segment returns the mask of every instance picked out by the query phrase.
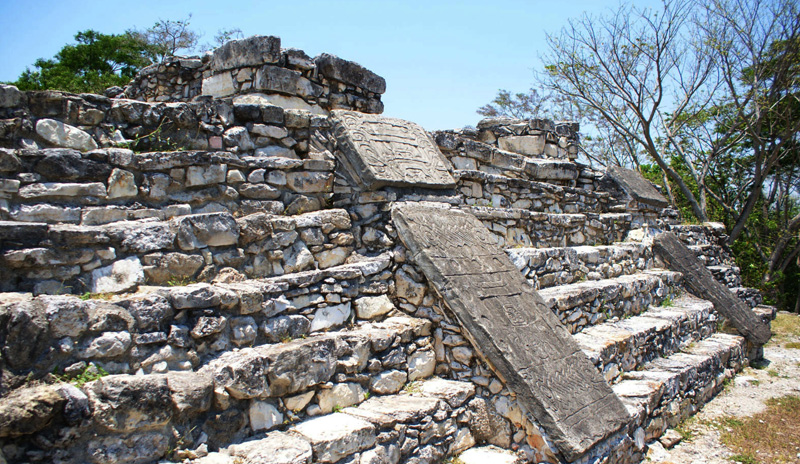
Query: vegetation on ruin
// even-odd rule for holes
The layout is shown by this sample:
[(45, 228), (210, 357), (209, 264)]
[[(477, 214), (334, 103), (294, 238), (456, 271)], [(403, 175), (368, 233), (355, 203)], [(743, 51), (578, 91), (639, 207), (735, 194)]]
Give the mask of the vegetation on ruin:
[(562, 30), (548, 35), (549, 48), (543, 53), (544, 69), (537, 73), (535, 85), (529, 92), (515, 94), (501, 89), (494, 101), (478, 110), (484, 116), (540, 117), (545, 114), (581, 122), (584, 157), (591, 162), (632, 167), (656, 183), (688, 222), (723, 221), (730, 235), (729, 243), (740, 266), (745, 284), (762, 290), (766, 302), (800, 313), (800, 153), (797, 141), (800, 116), (800, 10), (793, 0), (716, 0), (702, 4), (688, 0), (668, 0), (659, 10), (641, 9), (627, 3), (601, 17), (585, 15), (574, 19)]

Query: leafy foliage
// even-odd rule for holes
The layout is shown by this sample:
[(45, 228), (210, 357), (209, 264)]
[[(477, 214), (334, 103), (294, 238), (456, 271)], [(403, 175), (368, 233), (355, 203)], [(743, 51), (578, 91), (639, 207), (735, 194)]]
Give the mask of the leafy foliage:
[(106, 35), (93, 30), (86, 30), (75, 35), (76, 44), (66, 45), (51, 59), (38, 59), (34, 64), (34, 70), (27, 69), (14, 84), (21, 90), (34, 90), (55, 89), (78, 93), (88, 92), (99, 93), (111, 86), (127, 84), (141, 68), (151, 63), (148, 57), (152, 52), (151, 46), (134, 35), (127, 33), (119, 35)]

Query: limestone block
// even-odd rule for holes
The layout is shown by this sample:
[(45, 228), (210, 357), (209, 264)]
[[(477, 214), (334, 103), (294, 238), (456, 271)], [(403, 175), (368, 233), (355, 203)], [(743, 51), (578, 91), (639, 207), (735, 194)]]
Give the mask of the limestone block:
[(243, 183), (238, 186), (238, 191), (240, 195), (246, 198), (262, 200), (272, 200), (280, 198), (281, 192), (272, 186), (265, 184)]
[(213, 378), (208, 373), (202, 372), (169, 372), (167, 376), (168, 385), (171, 393), (172, 401), (177, 411), (181, 417), (190, 417), (209, 410), (211, 406), (211, 402), (213, 390)]
[(433, 378), (421, 383), (419, 390), (420, 395), (444, 399), (451, 407), (455, 408), (459, 407), (470, 398), (475, 395), (475, 387), (472, 383), (447, 380), (439, 378)]
[(375, 297), (364, 297), (358, 298), (355, 302), (356, 312), (358, 319), (373, 319), (388, 313), (396, 308), (386, 295), (382, 295)]
[(274, 157), (279, 158), (298, 159), (296, 152), (292, 149), (275, 145), (271, 145), (266, 147), (257, 148), (254, 153), (254, 156), (259, 157)]
[(291, 172), (287, 174), (287, 186), (293, 191), (299, 193), (328, 193), (332, 192), (333, 182), (334, 177), (332, 173), (322, 172), (306, 172)]
[(129, 257), (115, 262), (111, 265), (95, 269), (92, 273), (92, 280), (91, 291), (94, 293), (120, 293), (134, 288), (140, 284), (144, 283), (144, 272), (140, 260), (136, 257)]
[(25, 96), (16, 86), (4, 84), (0, 84), (0, 108), (10, 108), (18, 106), (23, 102)]
[(177, 242), (181, 249), (188, 251), (209, 246), (224, 246), (236, 244), (239, 236), (239, 226), (229, 213), (208, 213), (185, 216), (174, 219), (178, 226)]
[(380, 395), (393, 394), (399, 392), (405, 385), (408, 379), (407, 373), (399, 370), (392, 370), (383, 372), (371, 378), (370, 385), (370, 390), (375, 393)]
[(87, 359), (97, 359), (112, 358), (123, 355), (127, 351), (131, 344), (131, 335), (127, 332), (106, 332), (101, 335), (90, 342), (86, 349), (81, 352), (81, 357)]
[(267, 340), (271, 343), (277, 343), (288, 340), (299, 338), (309, 333), (311, 323), (306, 317), (299, 315), (290, 315), (286, 316), (281, 316), (270, 319), (263, 324), (262, 331)]
[(20, 188), (18, 194), (21, 198), (28, 199), (33, 199), (59, 197), (91, 197), (106, 198), (106, 186), (103, 183), (95, 182), (86, 184), (76, 183), (40, 183), (30, 184)]
[(261, 124), (253, 124), (251, 132), (257, 135), (262, 136), (269, 137), (275, 139), (281, 139), (288, 136), (288, 131), (283, 127)]
[(376, 441), (375, 429), (373, 425), (365, 421), (346, 414), (335, 413), (306, 421), (291, 429), (307, 440), (311, 444), (316, 460), (323, 463), (332, 463), (359, 451), (372, 447)]
[(282, 424), (283, 422), (283, 415), (273, 403), (268, 401), (264, 401), (252, 400), (250, 404), (248, 412), (251, 428), (254, 432), (270, 430)]
[(208, 185), (213, 185), (226, 182), (227, 165), (212, 165), (210, 166), (188, 166), (186, 173), (186, 186), (190, 187)]
[[(322, 335), (271, 346), (269, 350), (269, 365), (268, 374), (270, 388), (273, 396), (281, 397), (306, 390), (310, 387), (328, 381), (334, 374), (338, 357), (336, 353), (336, 344), (333, 337)], [(302, 369), (297, 368), (302, 365)]]
[(18, 171), (21, 167), (21, 163), (14, 150), (4, 148), (0, 150), (0, 172), (14, 172)]
[(426, 286), (423, 284), (415, 281), (404, 268), (400, 268), (395, 274), (396, 295), (401, 298), (416, 306), (422, 303), (426, 290)]
[(117, 463), (122, 464), (148, 462), (153, 462), (164, 456), (170, 445), (169, 437), (160, 431), (156, 432), (137, 433), (123, 438), (115, 436), (94, 439), (88, 442), (87, 452), (92, 463), (97, 464)]
[(215, 384), (225, 388), (230, 395), (237, 399), (245, 399), (269, 396), (270, 389), (267, 377), (267, 370), (269, 363), (263, 350), (247, 348), (235, 353), (229, 353), (221, 357), (218, 362), (211, 366), (213, 373)]
[(314, 58), (314, 61), (320, 74), (328, 78), (347, 83), (374, 93), (383, 94), (386, 89), (386, 84), (385, 79), (370, 71), (355, 62), (344, 60), (336, 56), (328, 54), (322, 54)]
[(299, 272), (311, 266), (314, 262), (314, 257), (303, 242), (297, 241), (290, 249), (285, 252), (284, 261), (284, 269), (286, 273)]
[[(307, 441), (294, 435), (281, 432), (273, 432), (260, 439), (248, 441), (228, 447), (228, 453), (237, 458), (233, 462), (238, 462), (244, 457), (244, 462), (256, 464), (262, 463), (281, 464), (311, 464), (313, 455), (311, 446)], [(202, 461), (202, 464), (216, 464), (211, 462)]]
[(12, 211), (10, 214), (13, 219), (17, 221), (55, 223), (78, 223), (81, 219), (81, 208), (75, 207), (64, 207), (46, 204), (38, 204), (34, 205), (22, 205), (17, 209)]
[[(28, 301), (8, 305), (3, 309), (5, 321), (5, 326), (0, 328), (0, 336), (4, 341), (1, 347), (4, 360), (13, 368), (18, 369), (24, 368), (28, 369), (43, 352), (50, 347), (52, 337), (58, 337), (52, 331), (48, 330), (48, 319), (39, 305)], [(86, 322), (85, 315), (79, 312), (78, 316), (84, 318), (82, 323), (60, 333), (81, 333)], [(66, 312), (61, 319), (69, 321), (69, 316)]]
[(436, 363), (435, 354), (433, 350), (418, 350), (408, 357), (408, 380), (413, 381), (419, 379), (423, 379), (432, 376), (434, 372)]
[(303, 76), (300, 72), (272, 65), (266, 65), (257, 70), (254, 85), (254, 90), (265, 90), (269, 92), (277, 92), (292, 95), (298, 95), (302, 97), (317, 97), (322, 94), (322, 86), (313, 83)]
[(207, 95), (216, 98), (221, 98), (235, 94), (237, 92), (237, 88), (230, 73), (224, 72), (219, 74), (213, 75), (202, 80), (202, 95)]
[(138, 194), (138, 190), (133, 173), (121, 169), (115, 168), (112, 172), (108, 180), (108, 199), (127, 198), (134, 197)]
[(310, 331), (315, 332), (337, 327), (341, 326), (350, 318), (351, 312), (351, 305), (348, 301), (348, 303), (338, 305), (319, 308), (314, 314), (314, 318), (311, 323)]
[(35, 387), (21, 388), (12, 392), (0, 400), (0, 438), (12, 438), (32, 434), (45, 428), (63, 409), (65, 400), (52, 385), (41, 385)]
[(209, 67), (215, 72), (236, 68), (260, 66), (266, 63), (274, 63), (278, 62), (281, 56), (280, 41), (280, 37), (268, 36), (254, 36), (246, 38), (230, 41), (218, 48), (214, 50)]
[(60, 181), (106, 181), (113, 168), (106, 163), (95, 161), (83, 156), (78, 150), (60, 148), (44, 149), (39, 152), (42, 156), (33, 167), (34, 172), (41, 175), (45, 178)]
[[(234, 104), (241, 103), (239, 104), (267, 105), (274, 106), (289, 110), (301, 110), (306, 111), (314, 115), (326, 116), (329, 114), (328, 111), (316, 104), (310, 104), (301, 98), (294, 96), (288, 96), (277, 94), (270, 95), (258, 93), (251, 93), (253, 94), (241, 95), (234, 98)], [(273, 122), (282, 122), (282, 116), (280, 121)]]
[(145, 430), (167, 424), (171, 420), (173, 411), (171, 395), (166, 376), (158, 375), (139, 376), (127, 375), (115, 375), (102, 378), (92, 383), (87, 392), (92, 406), (94, 421), (112, 432), (130, 432), (138, 430)]
[(313, 391), (308, 392), (295, 396), (284, 398), (283, 400), (284, 406), (289, 410), (294, 412), (298, 412), (305, 408), (309, 403), (316, 393)]
[(459, 455), (458, 459), (465, 464), (483, 464), (487, 463), (498, 464), (520, 464), (526, 462), (517, 455), (510, 451), (490, 445), (477, 448), (471, 448)]
[(36, 124), (36, 133), (48, 142), (59, 147), (70, 148), (76, 149), (82, 151), (90, 151), (98, 148), (97, 144), (89, 134), (73, 126), (51, 119), (40, 119)]
[(162, 329), (168, 321), (172, 319), (174, 313), (173, 308), (169, 301), (164, 296), (152, 294), (151, 295), (135, 296), (125, 301), (121, 302), (135, 319), (140, 330), (144, 332), (157, 331)]
[(251, 317), (239, 317), (231, 319), (232, 342), (237, 346), (243, 346), (250, 345), (255, 341), (257, 334), (257, 326), (255, 320)]
[(225, 131), (223, 135), (223, 139), (227, 147), (236, 147), (241, 151), (248, 151), (253, 150), (255, 146), (252, 141), (246, 128), (242, 126), (234, 126)]
[(322, 412), (326, 414), (331, 412), (336, 408), (345, 408), (359, 403), (365, 399), (365, 392), (359, 384), (355, 383), (344, 383), (334, 385), (334, 387), (329, 389), (320, 390), (317, 395), (318, 403)]
[(529, 156), (535, 156), (542, 155), (544, 152), (546, 140), (544, 135), (533, 135), (531, 136), (512, 136), (500, 137), (498, 140), (498, 145), (500, 149), (511, 152)]
[(344, 247), (338, 247), (322, 251), (316, 254), (315, 258), (319, 269), (325, 269), (342, 264), (343, 264), (349, 255), (350, 255), (351, 249)]
[(207, 284), (200, 283), (179, 287), (174, 287), (170, 289), (169, 296), (175, 309), (202, 308), (207, 308), (216, 306), (220, 304), (220, 296), (213, 287)]

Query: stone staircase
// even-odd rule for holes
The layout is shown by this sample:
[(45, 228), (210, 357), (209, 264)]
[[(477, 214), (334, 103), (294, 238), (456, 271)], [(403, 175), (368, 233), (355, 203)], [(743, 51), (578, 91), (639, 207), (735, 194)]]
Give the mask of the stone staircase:
[[(653, 231), (671, 229), (685, 241), (721, 282), (749, 301), (764, 322), (774, 315), (751, 291), (742, 290), (738, 271), (717, 227), (677, 225), (676, 213), (607, 173), (576, 163), (577, 126), (547, 121), (484, 120), (477, 129), (429, 134), (412, 123), (366, 114), (381, 112), (382, 79), (357, 64), (327, 54), (312, 59), (268, 36), (233, 41), (207, 59), (180, 59), (138, 76), (123, 94), (112, 97), (0, 89), (0, 272), (0, 358), (0, 462), (145, 463), (168, 460), (201, 463), (438, 463), (456, 457), (463, 462), (640, 462), (648, 443), (696, 411), (757, 353), (712, 306), (684, 290), (684, 275), (662, 267), (649, 241)], [(525, 305), (541, 306), (579, 364), (583, 362), (626, 422), (590, 434), (586, 424), (565, 429), (555, 410), (563, 399), (535, 397), (530, 386), (564, 375), (542, 364), (542, 375), (520, 384), (501, 372), (510, 351), (493, 356), (451, 304), (452, 292), (431, 277), (394, 214), (408, 204), (456, 212), (481, 221), (480, 235), (466, 230), (454, 236), (465, 243), (484, 233), (503, 270), (513, 272), (534, 301), (517, 300), (505, 310), (511, 325), (524, 327), (540, 315)], [(477, 272), (481, 301), (507, 296), (492, 274)], [(555, 366), (565, 353), (542, 350)], [(166, 88), (156, 95), (148, 80)], [(365, 145), (384, 158), (360, 152)]]

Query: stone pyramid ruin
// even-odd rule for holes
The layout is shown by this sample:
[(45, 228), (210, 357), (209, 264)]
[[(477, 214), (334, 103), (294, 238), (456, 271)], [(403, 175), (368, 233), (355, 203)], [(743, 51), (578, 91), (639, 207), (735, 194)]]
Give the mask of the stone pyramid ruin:
[(109, 89), (105, 95), (20, 90), (0, 84), (0, 292), (0, 462), (258, 464), (344, 463), (640, 463), (649, 445), (699, 409), (748, 363), (759, 359), (775, 310), (762, 304), (757, 290), (743, 288), (721, 224), (684, 225), (660, 193), (636, 173), (619, 167), (600, 170), (578, 163), (578, 125), (547, 120), (484, 119), (473, 129), (429, 133), (415, 123), (381, 116), (385, 80), (358, 64), (325, 53), (312, 59), (299, 49), (282, 49), (279, 38), (262, 36), (230, 42), (202, 58), (175, 57), (145, 69), (124, 89)]

